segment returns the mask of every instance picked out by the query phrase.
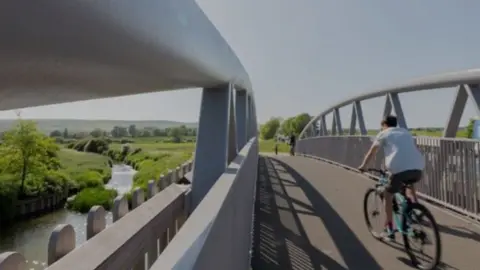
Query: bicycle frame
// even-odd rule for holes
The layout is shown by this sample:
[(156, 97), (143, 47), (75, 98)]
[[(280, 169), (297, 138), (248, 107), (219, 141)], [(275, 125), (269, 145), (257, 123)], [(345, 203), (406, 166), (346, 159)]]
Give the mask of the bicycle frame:
[[(402, 222), (401, 218), (408, 218), (404, 211), (407, 207), (408, 205), (408, 201), (402, 194), (398, 192), (394, 194), (394, 200), (395, 200), (398, 207), (399, 207), (398, 211), (394, 211), (393, 213), (393, 217), (395, 225), (396, 230), (402, 234), (406, 234), (410, 233), (409, 228), (403, 228), (402, 226)], [(382, 175), (379, 180), (379, 185), (376, 186), (380, 186), (385, 187), (388, 183), (388, 179), (386, 176)]]

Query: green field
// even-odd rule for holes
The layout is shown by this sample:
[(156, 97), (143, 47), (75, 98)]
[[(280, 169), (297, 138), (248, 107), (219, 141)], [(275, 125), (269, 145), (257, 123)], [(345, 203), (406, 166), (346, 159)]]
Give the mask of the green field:
[[(63, 148), (59, 152), (59, 157), (64, 168), (70, 175), (80, 177), (88, 177), (94, 174), (98, 171), (105, 171), (105, 168), (109, 171), (108, 165), (109, 161), (131, 165), (137, 172), (134, 176), (132, 190), (138, 186), (146, 191), (149, 180), (159, 180), (161, 175), (167, 173), (169, 169), (174, 169), (191, 158), (195, 147), (195, 143), (174, 143), (164, 142), (165, 138), (129, 138), (132, 143), (121, 144), (117, 142), (113, 142), (109, 144), (109, 150), (100, 154), (81, 152), (76, 150)], [(76, 197), (67, 206), (74, 211), (86, 212), (94, 205), (102, 205), (108, 210), (111, 206), (112, 201), (116, 194), (110, 192), (103, 187), (91, 185), (80, 191)], [(121, 155), (123, 148), (128, 145), (129, 150), (126, 155)], [(127, 197), (131, 203), (131, 194), (127, 192)], [(90, 139), (92, 144), (94, 140), (103, 140), (101, 139)], [(111, 156), (107, 155), (110, 152), (114, 154)], [(88, 175), (84, 174), (88, 171)]]
[(61, 163), (67, 171), (82, 171), (88, 169), (104, 169), (108, 166), (108, 162), (109, 158), (107, 156), (91, 153), (84, 152), (80, 152), (70, 149), (61, 148), (58, 154)]

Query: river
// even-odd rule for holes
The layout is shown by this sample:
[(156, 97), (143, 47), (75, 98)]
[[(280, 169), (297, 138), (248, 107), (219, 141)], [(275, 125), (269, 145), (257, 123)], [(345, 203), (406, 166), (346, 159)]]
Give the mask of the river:
[[(27, 269), (34, 270), (46, 268), (47, 254), (47, 248), (50, 235), (54, 228), (59, 224), (70, 224), (74, 227), (76, 235), (76, 246), (82, 244), (86, 239), (86, 219), (87, 215), (73, 212), (66, 209), (62, 209), (46, 215), (33, 219), (16, 223), (11, 229), (3, 229), (0, 233), (0, 253), (7, 251), (16, 251), (22, 254), (27, 260)], [(130, 190), (135, 172), (130, 166), (122, 165), (114, 165), (112, 169), (112, 178), (106, 186), (114, 188), (121, 194)], [(112, 215), (110, 211), (107, 214), (107, 226), (112, 223)]]

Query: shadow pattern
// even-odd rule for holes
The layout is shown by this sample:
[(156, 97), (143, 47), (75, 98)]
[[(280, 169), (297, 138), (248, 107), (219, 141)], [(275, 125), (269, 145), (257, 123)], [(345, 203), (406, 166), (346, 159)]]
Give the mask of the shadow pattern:
[[(280, 160), (272, 158), (260, 157), (259, 162), (259, 174), (256, 192), (257, 200), (255, 204), (254, 223), (254, 240), (252, 262), (252, 269), (257, 270), (280, 269), (331, 269), (335, 270), (352, 269), (383, 269), (364, 246), (345, 222), (322, 195), (305, 179), (301, 175), (288, 165)], [(344, 266), (339, 262), (312, 245), (303, 226), (299, 216), (303, 214), (316, 216), (321, 219), (340, 253), (341, 258), (345, 261)], [(302, 189), (311, 204), (307, 204), (288, 196), (285, 188), (290, 185), (296, 185)], [(280, 178), (277, 169), (283, 170), (292, 176), (295, 181), (288, 180)], [(299, 205), (308, 211), (297, 211), (293, 205)]]

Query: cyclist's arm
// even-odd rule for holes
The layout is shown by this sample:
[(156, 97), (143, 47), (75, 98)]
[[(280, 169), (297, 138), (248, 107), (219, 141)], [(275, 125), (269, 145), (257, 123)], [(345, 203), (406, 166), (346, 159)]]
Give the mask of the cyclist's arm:
[(366, 154), (363, 160), (361, 167), (365, 167), (371, 160), (376, 154), (379, 148), (379, 147), (383, 145), (385, 140), (383, 133), (384, 132), (380, 132), (375, 139), (372, 145)]

